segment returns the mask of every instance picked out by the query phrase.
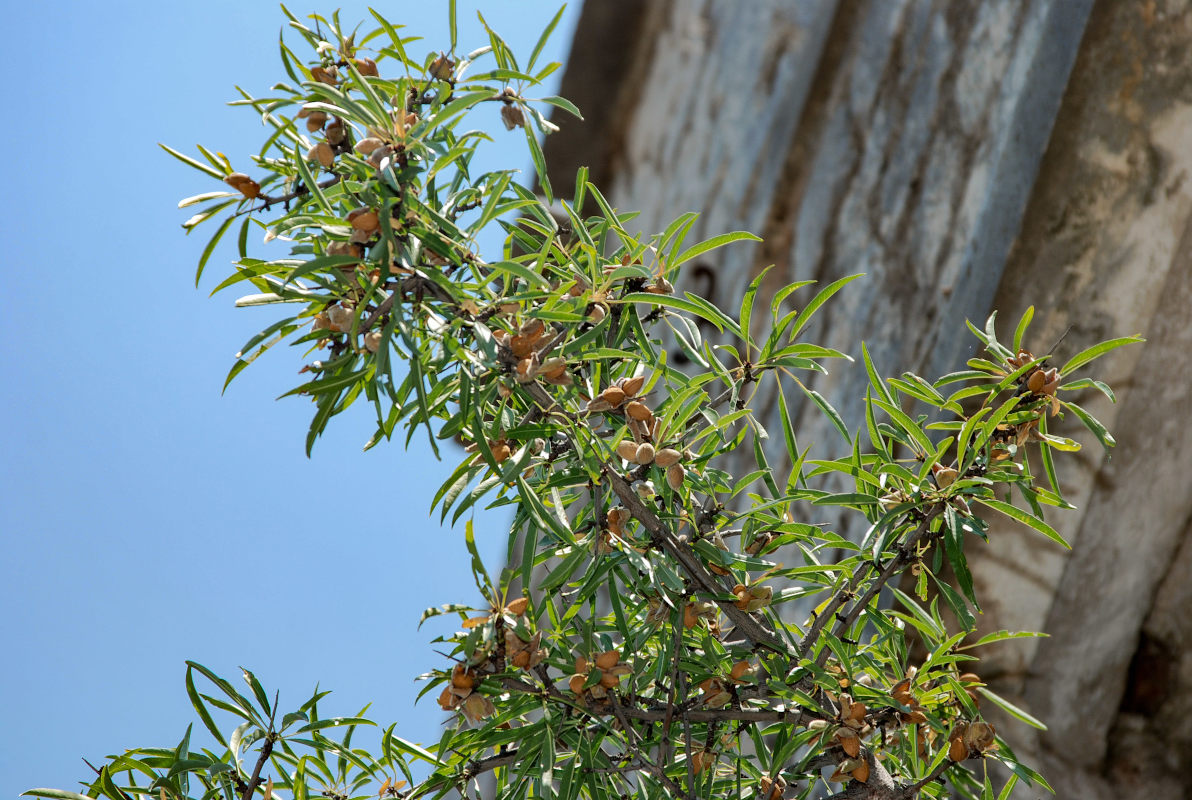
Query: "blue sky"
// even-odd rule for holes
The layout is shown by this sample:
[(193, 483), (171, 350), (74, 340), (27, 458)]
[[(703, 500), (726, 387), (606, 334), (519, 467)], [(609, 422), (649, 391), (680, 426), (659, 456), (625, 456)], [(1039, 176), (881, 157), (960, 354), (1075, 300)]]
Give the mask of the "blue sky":
[[(323, 712), (350, 714), (372, 701), (371, 717), (414, 739), (436, 738), (441, 715), (431, 696), (414, 708), (415, 675), (444, 663), (427, 644), (442, 628), (415, 629), (421, 609), (448, 602), (479, 602), (467, 569), (462, 530), (442, 529), (428, 517), (429, 500), (453, 465), (436, 462), (419, 439), (408, 453), (397, 442), (361, 453), (372, 427), (366, 407), (337, 419), (307, 461), (302, 446), (312, 406), (299, 399), (273, 400), (296, 383), (300, 352), (279, 350), (245, 370), (221, 398), (221, 385), (239, 345), (278, 313), (268, 309), (234, 310), (234, 293), (207, 297), (233, 255), (218, 251), (198, 292), (192, 282), (204, 231), (185, 237), (179, 225), (193, 210), (175, 208), (181, 197), (221, 187), (165, 155), (156, 141), (190, 152), (198, 141), (247, 166), (264, 130), (251, 110), (226, 107), (237, 83), (261, 95), (282, 76), (275, 43), (284, 19), (274, 2), (211, 0), (196, 4), (43, 2), (11, 4), (5, 13), (10, 42), (7, 119), (0, 131), (9, 188), (0, 196), (6, 289), (0, 317), (4, 459), (0, 464), (0, 648), (0, 797), (35, 786), (74, 788), (91, 761), (134, 745), (175, 745), (193, 716), (184, 689), (184, 659), (196, 659), (235, 681), (243, 664), (294, 708), (319, 684), (332, 691)], [(519, 54), (528, 52), (560, 3), (550, 0), (460, 2), (461, 50), (484, 44), (475, 21), (476, 5)], [(446, 1), (385, 3), (382, 13), (428, 39), (412, 51), (446, 48)], [(493, 109), (489, 166), (530, 166), (520, 134), (504, 134)], [(478, 541), (494, 562), (503, 551), (506, 515), (481, 513), (476, 520)], [(580, 4), (572, 1), (543, 59), (564, 61)], [(343, 21), (368, 18), (365, 3), (342, 3)], [(334, 10), (291, 3), (295, 15)]]

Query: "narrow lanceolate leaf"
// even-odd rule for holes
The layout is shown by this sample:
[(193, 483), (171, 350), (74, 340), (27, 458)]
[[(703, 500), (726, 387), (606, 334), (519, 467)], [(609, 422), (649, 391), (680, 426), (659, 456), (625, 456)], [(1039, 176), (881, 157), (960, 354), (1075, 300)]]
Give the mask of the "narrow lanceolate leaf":
[(211, 167), (185, 155), (161, 143), (158, 143), (160, 147), (168, 153), (184, 163), (209, 175), (221, 181), (226, 175), (218, 171)]
[(1146, 341), (1141, 337), (1136, 335), (1134, 336), (1122, 337), (1109, 340), (1090, 347), (1073, 356), (1060, 370), (1060, 374), (1065, 376), (1097, 358), (1117, 348), (1127, 344)]
[(668, 268), (673, 269), (686, 262), (712, 250), (734, 242), (742, 240), (760, 242), (761, 238), (749, 232), (737, 231), (714, 236), (687, 249), (669, 263)]
[(1008, 503), (992, 499), (982, 498), (975, 498), (978, 502), (1004, 514), (1039, 532), (1067, 549), (1072, 548), (1061, 535), (1045, 522), (1032, 516), (1026, 512)]
[(1019, 708), (1003, 698), (983, 687), (978, 687), (977, 691), (983, 696), (1012, 716), (1031, 726), (1040, 730), (1046, 730), (1047, 726), (1042, 722), (1025, 711)]

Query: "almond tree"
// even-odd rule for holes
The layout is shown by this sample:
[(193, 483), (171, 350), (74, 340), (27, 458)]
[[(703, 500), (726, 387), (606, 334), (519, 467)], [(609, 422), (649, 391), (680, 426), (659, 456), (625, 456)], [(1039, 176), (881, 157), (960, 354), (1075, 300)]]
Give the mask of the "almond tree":
[[(1114, 338), (1060, 362), (1027, 346), (1028, 313), (1004, 342), (991, 319), (971, 329), (985, 353), (942, 378), (882, 378), (860, 345), (869, 380), (864, 431), (849, 431), (826, 398), (804, 387), (799, 375), (849, 356), (799, 339), (812, 315), (853, 277), (817, 289), (798, 283), (762, 299), (760, 276), (731, 313), (672, 286), (679, 269), (704, 252), (755, 236), (739, 231), (689, 245), (690, 212), (654, 236), (640, 234), (580, 171), (573, 198), (554, 197), (536, 135), (553, 130), (544, 108), (580, 113), (564, 98), (527, 96), (557, 65), (536, 63), (557, 15), (524, 63), (489, 29), (487, 45), (464, 55), (457, 48), (454, 18), (447, 50), (419, 58), (394, 26), (374, 12), (375, 29), (347, 34), (337, 15), (303, 22), (286, 12), (302, 56), (282, 42), (283, 79), (268, 98), (242, 97), (271, 130), (259, 154), (239, 164), (200, 146), (198, 159), (164, 148), (220, 185), (181, 203), (201, 207), (183, 226), (216, 228), (198, 261), (199, 276), (225, 233), (238, 231), (239, 261), (218, 288), (251, 288), (238, 305), (276, 304), (289, 311), (245, 343), (227, 380), (282, 341), (303, 349), (305, 381), (288, 392), (314, 401), (307, 453), (330, 421), (358, 401), (378, 425), (369, 448), (395, 435), (427, 435), (437, 453), (461, 461), (431, 503), (455, 524), (480, 502), (512, 507), (507, 567), (494, 576), (482, 562), (464, 522), (479, 599), (424, 612), (460, 616), (445, 662), (422, 677), (453, 720), (437, 743), (414, 743), (389, 726), (373, 750), (351, 745), (364, 716), (322, 717), (319, 694), (288, 710), (247, 670), (245, 692), (197, 663), (188, 663), (186, 689), (210, 741), (130, 750), (103, 763), (83, 794), (40, 788), (28, 794), (53, 798), (250, 800), (463, 795), (508, 798), (808, 797), (905, 798), (956, 795), (992, 798), (991, 761), (1009, 769), (1004, 798), (1018, 781), (1047, 784), (1012, 753), (983, 714), (991, 706), (1036, 727), (1041, 723), (988, 690), (979, 677), (980, 648), (1030, 633), (1003, 632), (971, 640), (977, 607), (964, 549), (986, 537), (986, 515), (1004, 514), (1061, 543), (1043, 510), (1064, 508), (1051, 458), (1079, 446), (1048, 427), (1073, 416), (1110, 448), (1110, 433), (1070, 398), (1106, 385), (1074, 374), (1097, 357), (1138, 337)], [(811, 457), (784, 414), (781, 431), (766, 432), (752, 414), (751, 401), (764, 380), (807, 395), (835, 422), (850, 454), (832, 461)], [(515, 183), (513, 169), (474, 175), (468, 165), (485, 132), (461, 124), (475, 115), (524, 132), (542, 196)], [(817, 505), (849, 508), (870, 523), (860, 543), (815, 525)], [(475, 237), (494, 224), (505, 232), (503, 252), (482, 258)], [(755, 470), (736, 476), (718, 466), (738, 447), (754, 455)], [(769, 464), (761, 441), (783, 436), (788, 462)], [(261, 232), (283, 256), (250, 257), (248, 243)], [(733, 343), (709, 346), (699, 326), (709, 324)], [(782, 611), (795, 599), (815, 608), (806, 619)], [(850, 483), (849, 492), (824, 489), (831, 474)], [(688, 356), (685, 372), (671, 364), (676, 347)]]

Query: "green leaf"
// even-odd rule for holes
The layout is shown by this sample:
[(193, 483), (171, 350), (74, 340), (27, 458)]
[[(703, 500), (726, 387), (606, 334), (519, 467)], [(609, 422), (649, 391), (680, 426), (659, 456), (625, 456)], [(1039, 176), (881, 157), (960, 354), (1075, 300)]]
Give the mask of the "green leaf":
[(201, 254), (197, 267), (195, 277), (195, 286), (198, 287), (203, 271), (207, 262), (214, 251), (219, 241), (227, 230), (236, 219), (235, 215), (229, 215), (224, 221), (211, 238)]
[(852, 442), (852, 437), (843, 419), (831, 404), (817, 392), (808, 388), (800, 381), (795, 382), (808, 398), (812, 400), (826, 415), (846, 442)]
[(863, 272), (835, 280), (819, 291), (813, 300), (806, 305), (800, 312), (790, 332), (790, 339), (795, 339), (817, 310), (829, 299), (842, 288), (849, 283), (863, 276)]
[(1063, 406), (1073, 412), (1081, 421), (1098, 439), (1106, 451), (1115, 446), (1117, 442), (1102, 423), (1078, 405), (1064, 401)]
[(563, 15), (566, 9), (566, 5), (562, 5), (541, 33), (532, 51), (526, 67), (527, 72), (532, 71), (537, 59)]
[(213, 168), (183, 154), (159, 142), (159, 146), (168, 153), (184, 163), (209, 175), (217, 179), (222, 181), (226, 174), (218, 171)]
[(1013, 345), (1013, 351), (1016, 355), (1022, 348), (1022, 342), (1025, 332), (1033, 317), (1034, 313), (1034, 305), (1027, 308), (1019, 322), (1014, 334)]
[(548, 204), (553, 204), (554, 200), (544, 155), (538, 142), (537, 137), (529, 125), (523, 127), (540, 186)]
[(1136, 336), (1121, 337), (1105, 341), (1092, 346), (1073, 356), (1059, 371), (1061, 375), (1065, 376), (1097, 358), (1123, 345), (1145, 341), (1141, 336)]
[(186, 673), (186, 690), (194, 708), (207, 729), (218, 743), (226, 747), (227, 743), (206, 707), (196, 689), (193, 679), (193, 668), (188, 665)]
[(920, 449), (920, 455), (927, 455), (935, 452), (935, 448), (930, 439), (918, 424), (896, 406), (879, 399), (874, 399), (873, 404), (880, 408), (901, 428), (906, 432)]
[(558, 96), (548, 96), (539, 98), (539, 101), (561, 109), (571, 114), (581, 121), (584, 119), (579, 108), (570, 101), (565, 98)]
[(1008, 503), (992, 499), (975, 497), (976, 501), (1008, 516), (1037, 531), (1053, 541), (1068, 549), (1072, 547), (1051, 526), (1020, 509)]
[(984, 687), (976, 687), (978, 692), (1003, 710), (1007, 713), (1025, 723), (1039, 730), (1047, 730), (1046, 725), (1036, 718)]
[(750, 232), (737, 231), (723, 234), (712, 237), (691, 247), (684, 251), (667, 265), (669, 269), (675, 269), (680, 265), (710, 251), (734, 242), (744, 240), (758, 242), (762, 240)]
[(476, 546), (472, 520), (468, 519), (465, 525), (465, 538), (466, 546), (471, 558), (473, 576), (478, 589), (483, 597), (490, 602), (495, 602), (496, 594), (494, 586), (485, 568)]
[(34, 788), (22, 792), (20, 796), (30, 796), (48, 798), (51, 800), (95, 800), (92, 797), (74, 792), (64, 790), (47, 788)]

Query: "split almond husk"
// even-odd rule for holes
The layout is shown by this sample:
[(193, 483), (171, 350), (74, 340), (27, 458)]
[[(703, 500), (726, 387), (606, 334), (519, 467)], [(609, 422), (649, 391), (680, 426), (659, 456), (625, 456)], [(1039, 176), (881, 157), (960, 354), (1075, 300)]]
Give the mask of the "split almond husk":
[(318, 66), (311, 68), (311, 77), (315, 81), (334, 86), (338, 83), (338, 70), (333, 64), (326, 67)]
[(632, 419), (639, 421), (645, 421), (651, 419), (653, 415), (650, 409), (643, 403), (639, 401), (631, 401), (625, 407), (626, 414)]
[(645, 380), (645, 376), (638, 376), (631, 378), (624, 379), (618, 382), (621, 387), (624, 391), (626, 395), (631, 397), (637, 395), (643, 387)]
[(254, 199), (260, 195), (260, 185), (249, 176), (243, 173), (233, 173), (224, 178), (224, 182), (233, 188), (239, 191), (248, 199)]
[(599, 396), (601, 399), (608, 403), (614, 408), (620, 407), (625, 400), (626, 394), (622, 388), (615, 386), (610, 386), (601, 392)]

